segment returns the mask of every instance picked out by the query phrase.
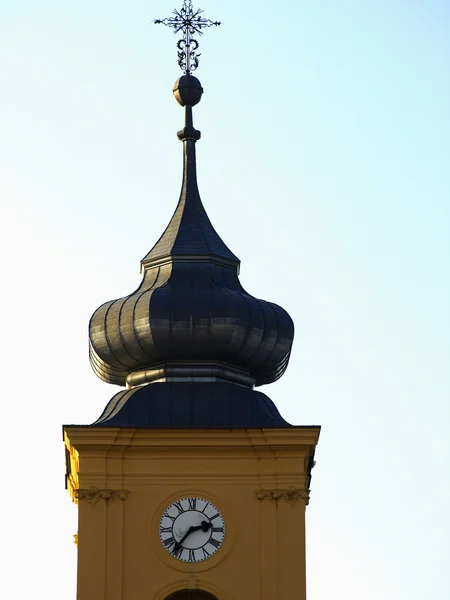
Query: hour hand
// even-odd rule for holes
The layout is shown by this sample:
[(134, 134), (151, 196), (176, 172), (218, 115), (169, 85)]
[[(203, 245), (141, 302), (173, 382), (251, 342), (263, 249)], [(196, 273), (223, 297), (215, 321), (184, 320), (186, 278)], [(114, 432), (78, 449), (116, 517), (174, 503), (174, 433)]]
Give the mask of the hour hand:
[(180, 542), (181, 543), (192, 532), (202, 530), (203, 532), (207, 532), (211, 527), (212, 526), (211, 522), (203, 521), (202, 521), (200, 525), (196, 526), (190, 527), (187, 533)]
[(202, 521), (200, 526), (196, 529), (201, 529), (205, 532), (207, 532), (212, 526), (212, 522)]

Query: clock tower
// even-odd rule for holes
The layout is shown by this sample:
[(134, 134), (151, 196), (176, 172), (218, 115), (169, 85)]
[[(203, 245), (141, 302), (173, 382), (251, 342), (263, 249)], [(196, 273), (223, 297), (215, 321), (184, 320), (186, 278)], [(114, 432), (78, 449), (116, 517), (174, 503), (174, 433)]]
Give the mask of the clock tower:
[(192, 72), (199, 62), (193, 33), (212, 23), (192, 11), (192, 3), (185, 0), (182, 11), (175, 11), (188, 30), (178, 57), (185, 74), (175, 83), (174, 96), (185, 112), (185, 125), (177, 134), (184, 147), (182, 192), (173, 216), (159, 240), (141, 262), (142, 282), (137, 290), (122, 298), (104, 303), (92, 314), (89, 329), (91, 367), (103, 381), (125, 387), (113, 396), (99, 418), (92, 425), (64, 425), (67, 465), (66, 486), (78, 509), (78, 600), (306, 600), (305, 553), (305, 513), (309, 498), (311, 471), (320, 428), (316, 426), (292, 426), (282, 418), (271, 399), (256, 388), (281, 378), (287, 367), (295, 330), (291, 318), (281, 306), (256, 298), (243, 289), (238, 278), (239, 262), (211, 225), (198, 193), (195, 149), (201, 133), (193, 125), (193, 108), (200, 100), (204, 89)]

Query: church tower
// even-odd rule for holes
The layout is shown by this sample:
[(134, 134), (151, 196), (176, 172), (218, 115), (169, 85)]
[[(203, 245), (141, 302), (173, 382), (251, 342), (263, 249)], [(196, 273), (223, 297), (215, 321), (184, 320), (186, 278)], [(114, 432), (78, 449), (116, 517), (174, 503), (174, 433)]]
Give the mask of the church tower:
[(174, 96), (185, 112), (185, 126), (177, 133), (184, 150), (182, 190), (178, 204), (165, 232), (141, 262), (142, 282), (136, 291), (120, 299), (106, 302), (94, 312), (89, 325), (90, 357), (93, 370), (103, 381), (125, 387), (114, 395), (93, 425), (64, 425), (67, 466), (67, 487), (78, 508), (78, 600), (306, 600), (305, 511), (309, 498), (311, 474), (320, 427), (288, 425), (267, 395), (253, 388), (276, 381), (287, 369), (294, 333), (293, 322), (285, 310), (275, 304), (255, 298), (242, 288), (238, 277), (239, 261), (214, 230), (200, 199), (196, 173), (196, 145), (201, 135), (193, 125), (193, 107), (200, 101), (203, 90), (198, 79), (191, 74), (198, 64), (196, 32), (215, 23), (194, 12), (190, 0), (184, 0), (183, 9), (161, 23), (174, 26), (177, 19), (184, 36), (184, 44), (179, 44), (179, 63), (185, 74), (175, 83)]

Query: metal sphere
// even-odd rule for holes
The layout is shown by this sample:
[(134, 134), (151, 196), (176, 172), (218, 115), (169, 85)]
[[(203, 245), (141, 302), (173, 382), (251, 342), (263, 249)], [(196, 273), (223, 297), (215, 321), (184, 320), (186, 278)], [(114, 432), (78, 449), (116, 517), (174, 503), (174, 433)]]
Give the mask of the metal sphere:
[(195, 77), (191, 75), (184, 75), (175, 82), (173, 90), (175, 98), (181, 106), (194, 106), (200, 102), (203, 93), (203, 89), (199, 80)]

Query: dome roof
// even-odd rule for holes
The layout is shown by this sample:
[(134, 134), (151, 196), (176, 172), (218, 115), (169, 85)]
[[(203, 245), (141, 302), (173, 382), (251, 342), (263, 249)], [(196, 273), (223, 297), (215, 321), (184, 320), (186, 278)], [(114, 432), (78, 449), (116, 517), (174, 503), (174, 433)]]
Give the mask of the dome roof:
[(101, 415), (92, 425), (96, 427), (165, 428), (189, 428), (216, 429), (293, 427), (284, 420), (271, 400), (261, 392), (228, 382), (210, 383), (188, 382), (169, 382), (142, 386), (127, 390), (121, 390), (112, 397)]
[[(231, 382), (249, 386), (269, 383), (279, 378), (287, 367), (294, 335), (293, 323), (287, 312), (276, 304), (255, 298), (243, 290), (238, 277), (239, 261), (215, 231), (202, 204), (197, 186), (195, 145), (201, 134), (192, 125), (192, 106), (185, 105), (186, 125), (178, 134), (184, 145), (184, 165), (182, 190), (177, 208), (163, 235), (142, 261), (143, 280), (139, 288), (128, 296), (107, 302), (95, 311), (90, 322), (90, 358), (93, 369), (101, 379), (110, 383), (132, 387), (152, 382), (188, 381)], [(193, 76), (183, 76), (189, 80), (182, 82), (185, 89), (191, 82), (198, 92), (199, 82)], [(179, 90), (180, 79), (174, 89)]]

